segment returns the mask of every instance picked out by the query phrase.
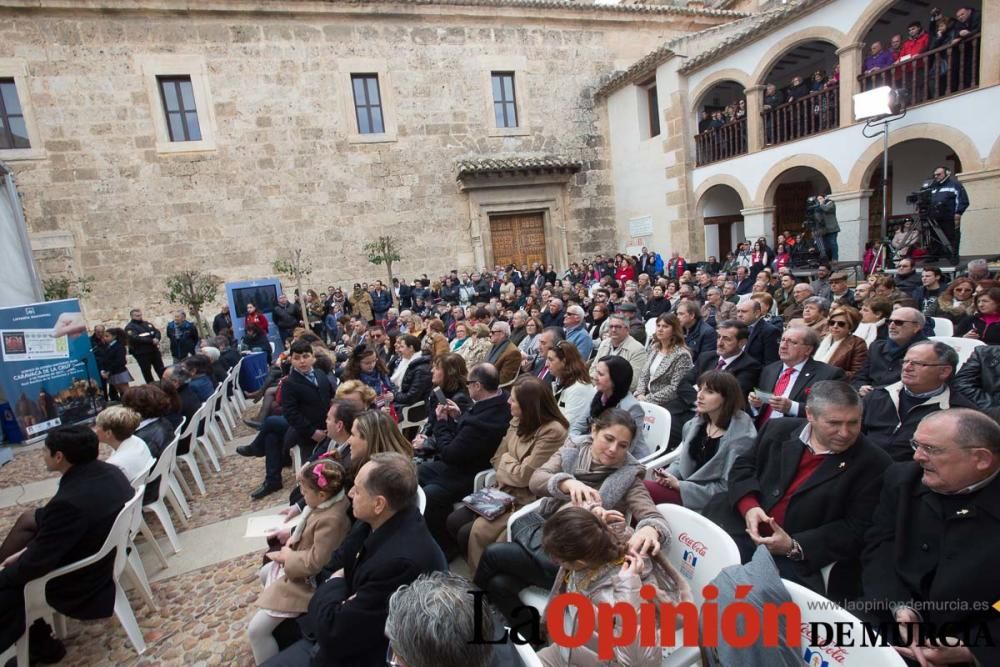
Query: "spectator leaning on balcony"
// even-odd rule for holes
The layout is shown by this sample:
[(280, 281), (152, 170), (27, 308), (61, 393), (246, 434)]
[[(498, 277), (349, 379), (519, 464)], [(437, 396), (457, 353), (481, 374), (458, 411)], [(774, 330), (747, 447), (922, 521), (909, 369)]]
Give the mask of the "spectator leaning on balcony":
[(864, 73), (866, 74), (886, 68), (892, 65), (894, 61), (893, 54), (889, 51), (884, 51), (881, 41), (874, 41), (870, 47), (870, 55), (866, 57), (863, 65)]
[(785, 97), (783, 93), (777, 90), (776, 85), (772, 83), (768, 83), (765, 89), (762, 108), (762, 111), (766, 113), (765, 118), (765, 129), (766, 143), (770, 144), (775, 142), (777, 138), (775, 131), (774, 114), (766, 112), (772, 112), (785, 102)]

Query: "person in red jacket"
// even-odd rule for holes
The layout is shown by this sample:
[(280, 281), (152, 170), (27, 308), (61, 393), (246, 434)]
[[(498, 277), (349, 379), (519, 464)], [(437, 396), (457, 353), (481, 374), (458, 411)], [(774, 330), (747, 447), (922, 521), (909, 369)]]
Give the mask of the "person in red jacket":
[(619, 266), (615, 273), (615, 278), (624, 290), (627, 281), (635, 280), (635, 270), (627, 257), (623, 257)]
[(269, 327), (268, 321), (265, 315), (259, 311), (253, 303), (247, 303), (246, 308), (245, 327), (250, 324), (254, 324), (262, 333), (267, 334)]
[[(929, 34), (924, 31), (920, 22), (915, 21), (908, 24), (908, 38), (903, 44), (899, 56), (899, 62), (904, 62), (917, 57), (928, 50), (929, 42)], [(910, 89), (911, 99), (915, 103), (923, 100), (927, 92), (923, 72), (925, 65), (924, 60), (918, 60), (916, 64), (907, 64), (903, 69), (902, 87)]]

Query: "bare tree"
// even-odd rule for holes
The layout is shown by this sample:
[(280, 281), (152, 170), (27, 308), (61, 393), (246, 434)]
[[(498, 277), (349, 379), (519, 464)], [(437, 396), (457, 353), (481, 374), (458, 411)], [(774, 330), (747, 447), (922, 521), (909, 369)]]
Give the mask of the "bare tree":
[(168, 276), (166, 280), (167, 290), (166, 296), (170, 302), (184, 305), (190, 311), (200, 336), (207, 331), (201, 318), (201, 312), (204, 305), (214, 302), (217, 296), (219, 287), (224, 283), (218, 276), (195, 270), (185, 270)]
[(388, 282), (387, 287), (395, 303), (397, 299), (393, 285), (393, 276), (392, 267), (394, 262), (398, 262), (401, 258), (400, 253), (401, 246), (399, 242), (394, 236), (384, 235), (377, 238), (377, 239), (364, 245), (364, 251), (367, 253), (369, 262), (376, 265), (380, 265), (385, 264), (388, 275)]
[(305, 302), (303, 286), (303, 279), (309, 276), (312, 272), (312, 263), (302, 257), (302, 249), (296, 249), (289, 252), (288, 256), (275, 259), (272, 263), (272, 268), (276, 273), (287, 277), (295, 282), (299, 298), (298, 304), (301, 312), (303, 324), (307, 331), (312, 331), (309, 322), (309, 315)]

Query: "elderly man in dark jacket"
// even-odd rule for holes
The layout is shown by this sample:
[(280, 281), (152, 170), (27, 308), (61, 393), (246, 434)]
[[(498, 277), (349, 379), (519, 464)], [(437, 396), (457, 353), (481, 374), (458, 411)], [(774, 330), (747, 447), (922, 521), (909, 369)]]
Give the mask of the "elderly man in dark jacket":
[(453, 508), (453, 504), (472, 491), (476, 474), (491, 467), (490, 461), (508, 429), (511, 416), (506, 394), (499, 388), (499, 372), (491, 364), (482, 363), (473, 367), (469, 374), (469, 394), (476, 403), (464, 414), (460, 414), (458, 407), (452, 400), (438, 409), (442, 423), (435, 438), (420, 439), (413, 441), (417, 449), (434, 455), (434, 460), (424, 462), (418, 467), (419, 478), (427, 499), (424, 516), (432, 535), (447, 555), (457, 555), (457, 546), (446, 529), (446, 520)]
[(902, 369), (902, 360), (910, 346), (926, 339), (923, 330), (926, 319), (922, 313), (914, 308), (904, 307), (894, 310), (888, 320), (889, 334), (887, 339), (874, 341), (869, 348), (869, 353), (865, 363), (853, 379), (852, 384), (862, 396), (866, 396), (872, 389), (893, 384), (900, 380)]
[(715, 496), (703, 512), (732, 534), (746, 562), (757, 545), (764, 544), (774, 556), (781, 575), (825, 594), (820, 569), (833, 562), (858, 562), (864, 545), (864, 533), (871, 524), (872, 511), (880, 493), (882, 472), (892, 463), (888, 455), (861, 435), (862, 404), (856, 392), (844, 381), (817, 382), (808, 399), (805, 420), (788, 418), (769, 421), (760, 432), (752, 451), (735, 462), (730, 474), (728, 493)]
[[(42, 454), (47, 469), (62, 473), (57, 492), (43, 508), (28, 511), (19, 519), (0, 549), (0, 561), (5, 566), (0, 571), (0, 653), (17, 640), (25, 629), (25, 606), (23, 591), (25, 584), (59, 568), (83, 559), (99, 551), (124, 505), (133, 497), (134, 491), (119, 467), (98, 460), (99, 444), (95, 433), (85, 425), (56, 428), (47, 435)], [(114, 554), (66, 576), (55, 578), (46, 587), (46, 599), (55, 610), (73, 618), (88, 620), (109, 617), (114, 612), (115, 592), (113, 569)], [(29, 631), (29, 649), (33, 662), (57, 662), (66, 654), (60, 643), (50, 637), (48, 626), (40, 620)]]
[(922, 652), (923, 664), (999, 665), (1000, 655), (996, 640), (1000, 635), (1000, 615), (989, 606), (1000, 597), (1000, 571), (995, 562), (1000, 543), (1000, 426), (990, 418), (973, 410), (954, 409), (925, 416), (915, 432), (913, 462), (895, 464), (886, 471), (880, 500), (875, 507), (872, 527), (866, 532), (863, 559), (864, 598), (877, 602), (878, 622), (913, 622), (921, 620), (964, 642), (939, 646), (936, 642), (900, 651), (908, 658), (915, 658), (913, 651)]

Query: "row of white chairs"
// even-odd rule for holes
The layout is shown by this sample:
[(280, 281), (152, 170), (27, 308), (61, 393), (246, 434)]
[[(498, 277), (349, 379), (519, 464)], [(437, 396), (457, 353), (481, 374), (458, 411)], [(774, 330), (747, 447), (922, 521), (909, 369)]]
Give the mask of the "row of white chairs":
[[(131, 481), (136, 492), (132, 499), (123, 507), (101, 549), (94, 555), (58, 569), (25, 585), (26, 628), (39, 618), (45, 619), (54, 627), (56, 637), (66, 637), (65, 618), (52, 609), (45, 598), (45, 586), (52, 579), (70, 574), (99, 561), (114, 550), (116, 555), (113, 573), (116, 592), (114, 611), (137, 653), (142, 654), (146, 647), (134, 613), (120, 583), (123, 573), (151, 611), (158, 608), (144, 567), (134, 540), (137, 534), (142, 534), (155, 557), (165, 569), (169, 563), (143, 514), (155, 515), (162, 525), (173, 553), (180, 551), (181, 544), (166, 504), (168, 501), (184, 526), (192, 515), (187, 499), (193, 495), (179, 464), (184, 463), (200, 494), (205, 495), (206, 490), (197, 459), (202, 458), (217, 472), (222, 471), (218, 460), (225, 455), (225, 442), (232, 439), (236, 423), (247, 403), (238, 382), (242, 359), (188, 421), (184, 419), (175, 430), (173, 438), (157, 459)], [(16, 654), (18, 667), (29, 667), (27, 630), (14, 646), (0, 658), (2, 663)], [(147, 488), (157, 488), (156, 500), (143, 506), (143, 496)], [(190, 440), (190, 451), (184, 454), (177, 454), (178, 443), (185, 437)]]

